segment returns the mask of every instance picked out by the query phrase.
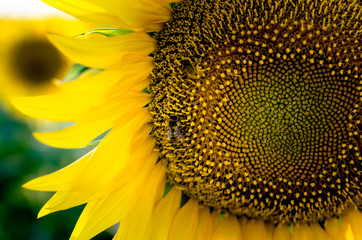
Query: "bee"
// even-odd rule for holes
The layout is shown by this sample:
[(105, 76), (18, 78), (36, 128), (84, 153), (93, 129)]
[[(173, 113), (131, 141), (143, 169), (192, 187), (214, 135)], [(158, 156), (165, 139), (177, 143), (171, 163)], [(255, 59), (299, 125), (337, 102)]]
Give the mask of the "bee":
[(198, 79), (205, 73), (207, 69), (202, 69), (197, 63), (193, 63), (189, 58), (185, 58), (182, 62), (184, 74), (185, 72), (187, 76), (192, 79)]
[(170, 116), (170, 118), (168, 122), (167, 131), (166, 136), (168, 141), (172, 141), (175, 140), (182, 143), (184, 142), (184, 137), (179, 130), (177, 120), (177, 116)]

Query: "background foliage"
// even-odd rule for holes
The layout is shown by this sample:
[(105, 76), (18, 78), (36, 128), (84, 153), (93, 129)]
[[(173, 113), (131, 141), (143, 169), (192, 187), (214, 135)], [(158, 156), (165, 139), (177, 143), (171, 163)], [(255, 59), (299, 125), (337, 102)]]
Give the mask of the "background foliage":
[[(82, 206), (66, 211), (54, 213), (37, 220), (37, 214), (45, 202), (51, 197), (52, 193), (36, 192), (24, 189), (20, 186), (26, 182), (34, 178), (57, 170), (73, 161), (90, 149), (72, 150), (55, 149), (44, 145), (36, 141), (32, 136), (32, 128), (22, 118), (16, 117), (0, 105), (0, 240), (61, 240), (68, 239), (83, 208)], [(112, 239), (111, 235), (107, 231), (93, 239), (101, 240)]]

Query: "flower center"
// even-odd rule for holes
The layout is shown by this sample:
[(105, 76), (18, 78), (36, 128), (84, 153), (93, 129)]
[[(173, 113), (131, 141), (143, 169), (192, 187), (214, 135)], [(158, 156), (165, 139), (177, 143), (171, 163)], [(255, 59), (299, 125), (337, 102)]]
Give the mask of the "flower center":
[(63, 61), (61, 56), (57, 49), (48, 42), (44, 40), (37, 39), (33, 39), (33, 40), (21, 42), (14, 48), (12, 56), (12, 67), (14, 72), (20, 76), (24, 83), (34, 85), (39, 85), (48, 82), (58, 74), (63, 64)]
[[(299, 9), (293, 2), (249, 1), (185, 0), (175, 5), (173, 18), (155, 36), (159, 44), (154, 53), (155, 67), (152, 73), (150, 91), (155, 96), (150, 106), (154, 128), (152, 134), (156, 137), (161, 159), (166, 164), (169, 179), (191, 197), (198, 199), (201, 204), (234, 214), (258, 218), (276, 223), (313, 222), (332, 216), (341, 214), (349, 208), (361, 205), (361, 98), (361, 48), (353, 21), (346, 22), (352, 14), (338, 15), (352, 10), (348, 4), (344, 4), (341, 9), (329, 8), (327, 1), (300, 1)], [(351, 7), (361, 11), (361, 6), (356, 4)], [(321, 10), (324, 14), (318, 16), (314, 9)]]

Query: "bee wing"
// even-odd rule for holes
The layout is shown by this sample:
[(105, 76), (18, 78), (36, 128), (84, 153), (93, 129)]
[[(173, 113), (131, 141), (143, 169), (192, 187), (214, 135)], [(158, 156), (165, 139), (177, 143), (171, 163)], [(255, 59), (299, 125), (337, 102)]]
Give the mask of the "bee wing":
[(175, 137), (178, 141), (183, 142), (184, 141), (184, 137), (179, 131), (178, 127), (176, 125), (175, 130), (174, 134), (175, 136)]
[(172, 131), (170, 127), (167, 127), (166, 134), (167, 140), (171, 140), (172, 136)]

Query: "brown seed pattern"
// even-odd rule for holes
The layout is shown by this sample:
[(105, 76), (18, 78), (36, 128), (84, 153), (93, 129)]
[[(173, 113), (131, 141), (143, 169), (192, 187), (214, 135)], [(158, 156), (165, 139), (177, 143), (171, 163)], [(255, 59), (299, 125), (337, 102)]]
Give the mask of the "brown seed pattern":
[(362, 55), (361, 46), (362, 24), (362, 7), (358, 1), (346, 0), (323, 1), (303, 0), (280, 1), (202, 0), (185, 0), (175, 5), (173, 18), (155, 36), (159, 44), (154, 53), (155, 67), (151, 75), (150, 92), (155, 96), (150, 106), (154, 127), (152, 135), (156, 137), (162, 160), (167, 166), (169, 179), (191, 197), (197, 198), (202, 204), (238, 215), (244, 215), (277, 223), (310, 222), (320, 221), (328, 217), (342, 214), (348, 208), (361, 206), (361, 117)]

